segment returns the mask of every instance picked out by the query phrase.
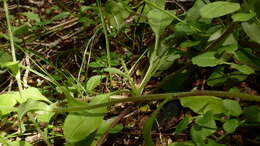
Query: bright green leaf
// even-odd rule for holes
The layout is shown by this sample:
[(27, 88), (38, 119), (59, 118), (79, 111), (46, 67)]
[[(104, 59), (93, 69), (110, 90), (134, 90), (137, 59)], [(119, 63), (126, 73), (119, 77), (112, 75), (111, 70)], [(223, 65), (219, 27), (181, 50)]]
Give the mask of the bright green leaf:
[(15, 92), (15, 93), (17, 96), (16, 95), (16, 100), (20, 103), (22, 103), (26, 101), (26, 100), (30, 98), (31, 99), (36, 100), (40, 100), (45, 101), (49, 103), (51, 103), (51, 101), (46, 98), (46, 97), (42, 95), (40, 91), (37, 88), (31, 87), (30, 88), (22, 90), (23, 99), (21, 98), (20, 97), (19, 92)]
[[(65, 120), (63, 129), (64, 131), (64, 135), (67, 142), (73, 142), (71, 143), (77, 142), (82, 140), (95, 131), (99, 128), (103, 120), (104, 115), (107, 110), (107, 108), (105, 107), (102, 107), (90, 110), (73, 113), (71, 113), (67, 116)], [(93, 98), (89, 104), (92, 105), (103, 103), (108, 101), (108, 96), (104, 94), (96, 96), (94, 99)]]
[(223, 124), (223, 128), (227, 133), (231, 133), (235, 132), (236, 129), (239, 125), (239, 121), (236, 119), (232, 119), (225, 121), (225, 123)]
[(189, 108), (193, 111), (199, 114), (202, 114), (207, 112), (210, 111), (214, 114), (216, 114), (225, 113), (226, 111), (222, 102), (222, 99), (212, 96), (188, 96), (190, 97), (181, 98), (180, 101), (182, 105), (183, 106)]
[(215, 18), (223, 16), (234, 12), (240, 9), (240, 4), (238, 3), (229, 2), (221, 1), (216, 1), (218, 2), (214, 2), (207, 4), (200, 9), (200, 13), (202, 17), (207, 18)]
[(196, 56), (192, 58), (192, 63), (199, 66), (204, 67), (213, 67), (217, 65), (225, 63), (221, 60), (216, 58), (215, 56), (215, 52), (207, 52), (205, 53), (204, 53), (200, 55)]
[(14, 111), (14, 105), (17, 103), (13, 93), (11, 92), (9, 93), (5, 93), (0, 95), (0, 115), (4, 115), (9, 113), (13, 111)]

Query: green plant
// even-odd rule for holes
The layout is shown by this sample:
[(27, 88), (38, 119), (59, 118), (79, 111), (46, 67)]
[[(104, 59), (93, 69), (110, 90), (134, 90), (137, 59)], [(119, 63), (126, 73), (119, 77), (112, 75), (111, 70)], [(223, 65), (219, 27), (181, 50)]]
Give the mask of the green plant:
[[(240, 3), (236, 0), (228, 1), (222, 1), (196, 0), (191, 7), (180, 15), (176, 15), (178, 7), (173, 10), (166, 10), (166, 0), (145, 0), (138, 2), (133, 1), (109, 0), (104, 3), (100, 0), (96, 2), (74, 1), (81, 9), (70, 9), (66, 3), (58, 1), (47, 14), (30, 11), (18, 13), (21, 18), (15, 27), (11, 27), (14, 15), (10, 17), (6, 0), (3, 0), (4, 10), (8, 29), (8, 33), (1, 32), (0, 37), (5, 44), (1, 45), (0, 56), (0, 76), (5, 76), (10, 71), (15, 78), (18, 86), (18, 91), (11, 85), (10, 90), (0, 95), (0, 118), (4, 125), (10, 116), (20, 121), (11, 123), (20, 128), (16, 132), (10, 133), (5, 131), (0, 133), (0, 142), (6, 145), (32, 145), (24, 140), (18, 143), (19, 139), (36, 131), (47, 145), (52, 145), (55, 138), (59, 137), (64, 140), (67, 145), (101, 145), (104, 141), (106, 133), (118, 133), (126, 128), (121, 124), (117, 124), (122, 117), (107, 116), (114, 105), (128, 103), (144, 103), (150, 101), (157, 101), (153, 112), (144, 123), (143, 133), (143, 140), (146, 145), (154, 145), (154, 140), (152, 136), (153, 126), (158, 115), (166, 103), (178, 99), (183, 107), (189, 109), (193, 113), (184, 115), (170, 134), (172, 137), (176, 138), (183, 133), (191, 136), (186, 142), (174, 142), (168, 145), (176, 146), (181, 145), (210, 145), (214, 146), (227, 144), (230, 135), (237, 133), (239, 128), (259, 124), (260, 120), (259, 114), (260, 110), (258, 106), (248, 106), (237, 100), (254, 102), (260, 102), (260, 96), (241, 93), (237, 87), (242, 88), (239, 84), (243, 82), (249, 82), (258, 85), (255, 81), (248, 81), (252, 78), (258, 78), (260, 61), (259, 54), (260, 37), (259, 4), (258, 0), (245, 0)], [(43, 80), (44, 84), (33, 84), (27, 88), (21, 79), (21, 75), (26, 81), (26, 71), (33, 73), (31, 79), (37, 78)], [(159, 94), (149, 93), (148, 85), (152, 84), (153, 79), (157, 84), (155, 89)], [(73, 38), (77, 45), (67, 47), (66, 42)], [(31, 64), (17, 61), (22, 59), (25, 53)], [(191, 83), (201, 80), (202, 75), (204, 82), (194, 87)], [(67, 68), (71, 58), (75, 58), (76, 63)], [(152, 43), (144, 44), (145, 40), (150, 39)], [(228, 91), (210, 91), (207, 89), (220, 90), (224, 89)], [(63, 128), (58, 133), (53, 128)], [(181, 7), (181, 3), (176, 2), (177, 6)], [(195, 88), (202, 88), (201, 92)], [(131, 106), (140, 106), (138, 104), (130, 105)], [(51, 14), (58, 11), (57, 15)], [(136, 55), (137, 59), (131, 60)], [(42, 52), (42, 46), (46, 49)], [(54, 57), (48, 56), (53, 53)], [(128, 110), (122, 113), (127, 114)], [(57, 97), (62, 97), (58, 101)], [(47, 125), (42, 126), (42, 122)]]

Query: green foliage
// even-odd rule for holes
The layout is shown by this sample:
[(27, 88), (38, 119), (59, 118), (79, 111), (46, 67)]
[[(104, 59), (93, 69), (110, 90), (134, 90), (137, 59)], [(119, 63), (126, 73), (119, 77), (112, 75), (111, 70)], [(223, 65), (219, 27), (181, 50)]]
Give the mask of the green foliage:
[(240, 7), (239, 3), (235, 3), (222, 1), (216, 1), (218, 2), (214, 2), (207, 4), (200, 9), (200, 13), (202, 17), (209, 18), (215, 18), (223, 16), (234, 12), (240, 9)]
[[(102, 123), (104, 115), (106, 112), (107, 111), (106, 107), (102, 107), (98, 108), (91, 110), (84, 111), (71, 113), (67, 116), (65, 120), (63, 129), (64, 131), (64, 135), (67, 142), (72, 143), (78, 142), (82, 140), (88, 136), (92, 133), (99, 128)], [(91, 101), (88, 105), (98, 104), (99, 103), (103, 103), (107, 101), (108, 100), (108, 96), (106, 95), (98, 95), (92, 100)]]

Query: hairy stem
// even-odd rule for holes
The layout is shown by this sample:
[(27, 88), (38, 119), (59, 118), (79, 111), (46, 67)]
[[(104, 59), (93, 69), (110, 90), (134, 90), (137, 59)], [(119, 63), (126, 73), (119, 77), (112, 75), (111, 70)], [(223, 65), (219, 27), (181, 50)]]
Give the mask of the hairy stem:
[(111, 99), (110, 102), (108, 102), (100, 104), (85, 106), (78, 106), (63, 108), (65, 107), (55, 107), (51, 110), (54, 112), (68, 112), (79, 111), (89, 109), (93, 109), (105, 106), (110, 106), (118, 103), (131, 102), (138, 102), (149, 101), (162, 100), (168, 98), (169, 98), (172, 100), (176, 100), (180, 98), (183, 98), (191, 96), (213, 96), (223, 98), (237, 99), (236, 98), (246, 101), (249, 101), (260, 102), (260, 96), (251, 95), (243, 93), (239, 93), (223, 91), (210, 91), (204, 90), (202, 91), (198, 91), (184, 92), (174, 93), (154, 94), (138, 96), (131, 97), (127, 98), (119, 99)]

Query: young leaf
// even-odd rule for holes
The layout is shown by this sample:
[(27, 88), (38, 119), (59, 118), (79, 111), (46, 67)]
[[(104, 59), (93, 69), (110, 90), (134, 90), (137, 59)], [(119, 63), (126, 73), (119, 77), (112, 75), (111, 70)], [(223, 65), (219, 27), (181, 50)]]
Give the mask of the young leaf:
[(236, 119), (232, 119), (225, 121), (225, 123), (223, 124), (223, 128), (227, 133), (231, 133), (235, 132), (236, 129), (239, 125), (239, 121)]
[(173, 18), (167, 14), (166, 14), (163, 12), (157, 9), (152, 9), (152, 10), (148, 12), (147, 17), (148, 17), (148, 21), (152, 29), (157, 36), (161, 36), (160, 35), (165, 28), (173, 21)]
[(93, 76), (87, 81), (86, 85), (86, 89), (87, 91), (91, 91), (97, 87), (101, 82), (102, 80), (105, 76), (99, 75), (95, 75), (97, 76)]
[(239, 116), (242, 112), (242, 110), (238, 102), (234, 100), (226, 99), (224, 101), (223, 99), (223, 104), (226, 109), (227, 109), (227, 113), (226, 114), (233, 116)]
[(215, 56), (215, 52), (207, 52), (205, 53), (204, 53), (200, 55), (196, 56), (192, 58), (192, 63), (202, 67), (213, 67), (217, 65), (222, 64), (225, 62), (221, 60), (216, 58)]
[(214, 2), (207, 4), (200, 9), (200, 13), (202, 17), (207, 18), (215, 18), (223, 16), (234, 12), (240, 9), (240, 4), (238, 3), (229, 2), (221, 1), (216, 1), (218, 2)]
[(255, 23), (243, 22), (242, 25), (242, 27), (245, 32), (249, 37), (251, 39), (259, 44), (260, 44), (260, 26)]
[[(98, 108), (86, 111), (83, 111), (75, 113), (71, 113), (66, 117), (63, 128), (66, 141), (69, 142), (74, 143), (82, 140), (95, 131), (99, 128), (101, 123), (102, 123), (104, 115), (107, 110), (107, 108), (105, 107), (102, 107)], [(95, 97), (89, 104), (91, 105), (103, 103), (108, 101), (108, 96), (104, 94), (103, 94)]]

